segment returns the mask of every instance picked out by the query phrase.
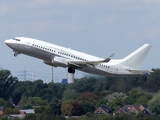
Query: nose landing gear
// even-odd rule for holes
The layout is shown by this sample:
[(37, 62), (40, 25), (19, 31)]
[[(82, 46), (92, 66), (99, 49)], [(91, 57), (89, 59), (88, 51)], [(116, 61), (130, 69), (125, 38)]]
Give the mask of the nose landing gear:
[(14, 56), (17, 57), (19, 53), (14, 53)]

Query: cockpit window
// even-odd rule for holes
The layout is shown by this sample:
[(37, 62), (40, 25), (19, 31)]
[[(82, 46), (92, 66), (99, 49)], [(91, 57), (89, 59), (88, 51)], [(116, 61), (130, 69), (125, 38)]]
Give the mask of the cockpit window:
[(13, 39), (13, 40), (20, 41), (20, 39), (14, 38)]

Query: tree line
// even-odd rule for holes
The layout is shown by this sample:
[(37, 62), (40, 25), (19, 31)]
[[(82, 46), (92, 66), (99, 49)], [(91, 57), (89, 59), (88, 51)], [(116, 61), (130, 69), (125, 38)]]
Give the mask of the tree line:
[[(127, 78), (109, 77), (101, 77), (97, 78), (89, 77), (85, 77), (80, 79), (76, 79), (74, 84), (68, 84), (52, 83), (54, 82), (48, 83), (44, 83), (43, 80), (29, 81), (18, 81), (18, 78), (12, 76), (10, 70), (0, 70), (0, 106), (5, 106), (4, 113), (5, 115), (13, 113), (17, 114), (17, 110), (14, 106), (18, 106), (22, 109), (30, 109), (34, 107), (36, 114), (32, 115), (28, 115), (27, 117), (36, 117), (36, 119), (41, 118), (45, 118), (49, 116), (53, 116), (47, 119), (65, 119), (64, 116), (85, 116), (86, 119), (92, 118), (101, 119), (100, 117), (107, 119), (107, 117), (111, 117), (114, 119), (118, 119), (117, 116), (108, 115), (104, 116), (96, 116), (93, 113), (98, 106), (104, 104), (108, 107), (113, 111), (120, 107), (124, 105), (132, 104), (135, 105), (144, 104), (148, 105), (150, 110), (155, 113), (160, 114), (160, 97), (159, 93), (160, 87), (159, 89), (160, 83), (160, 69), (153, 69), (151, 74), (138, 77)], [(134, 116), (137, 120), (141, 117), (145, 118), (146, 116), (140, 115), (136, 118), (138, 116)], [(127, 117), (127, 115), (124, 115), (120, 117)]]

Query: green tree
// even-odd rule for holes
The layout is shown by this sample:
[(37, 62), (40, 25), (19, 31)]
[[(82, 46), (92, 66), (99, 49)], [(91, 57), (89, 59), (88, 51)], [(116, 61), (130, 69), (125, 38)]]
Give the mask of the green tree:
[(43, 98), (41, 99), (48, 101), (46, 102), (50, 102), (53, 96), (55, 96), (55, 94), (51, 88), (46, 88), (42, 89), (39, 93), (39, 97)]
[(155, 94), (157, 95), (154, 95), (152, 99), (149, 101), (148, 106), (149, 104), (149, 109), (154, 113), (160, 114), (160, 94)]
[(6, 116), (4, 116), (0, 119), (3, 120), (8, 120), (8, 117)]
[(29, 104), (30, 102), (31, 104), (36, 106), (45, 105), (47, 104), (45, 100), (43, 100), (39, 97), (29, 97), (28, 100)]
[[(19, 81), (15, 86), (14, 92), (13, 92), (12, 96), (12, 100), (15, 105), (17, 105), (21, 99), (21, 98), (23, 94), (23, 93), (27, 92), (27, 89), (30, 85), (31, 84), (33, 83), (29, 81)], [(32, 86), (33, 86), (33, 85), (32, 84)]]
[(144, 84), (145, 88), (146, 89), (150, 91), (155, 92), (159, 90), (160, 90), (159, 85), (160, 87), (160, 69), (159, 68), (157, 69), (152, 69), (153, 72), (149, 75), (147, 76), (147, 80)]
[(71, 116), (74, 108), (75, 107), (71, 104), (73, 103), (62, 103), (61, 108), (62, 115), (67, 116)]
[(96, 120), (115, 120), (112, 118), (114, 117), (108, 114), (106, 115), (107, 114), (104, 114), (96, 116), (97, 117)]
[(108, 107), (113, 110), (116, 110), (117, 108), (122, 106), (122, 98), (115, 98), (108, 100), (107, 105), (107, 107)]
[(4, 106), (6, 102), (3, 98), (0, 98), (0, 106)]
[(135, 104), (136, 102), (143, 94), (138, 92), (139, 91), (133, 90), (129, 91), (127, 94), (127, 98), (126, 96), (123, 100), (123, 102), (124, 106), (126, 104)]
[(36, 120), (36, 114), (26, 114), (25, 118), (22, 120)]
[(15, 85), (18, 83), (18, 79), (17, 78), (12, 76), (10, 71), (8, 70), (0, 70), (0, 97), (6, 100), (8, 100), (11, 96), (14, 90)]
[(81, 94), (77, 97), (77, 99), (78, 101), (83, 102), (94, 102), (98, 100), (97, 96), (93, 93), (89, 92), (85, 92)]
[(27, 104), (22, 104), (21, 109), (32, 109), (33, 107), (34, 106), (30, 103), (25, 103)]
[(69, 87), (69, 89), (73, 89), (77, 92), (80, 93), (86, 92), (87, 91), (92, 92), (96, 89), (97, 89), (96, 85), (98, 84), (96, 84), (97, 82), (96, 78), (85, 78), (87, 77), (83, 78), (82, 79), (77, 81), (75, 84), (71, 84)]
[(9, 101), (8, 100), (5, 104), (4, 108), (9, 108), (13, 109), (14, 107), (14, 106), (13, 102)]
[(151, 98), (151, 96), (147, 95), (149, 96), (145, 95), (141, 95), (143, 96), (140, 96), (137, 100), (135, 104), (139, 105), (142, 104), (146, 104), (146, 106)]
[(19, 114), (19, 110), (18, 109), (6, 108), (5, 107), (4, 114), (4, 115), (15, 114)]
[(152, 71), (151, 73), (148, 77), (147, 75), (147, 80), (159, 85), (160, 83), (160, 69), (158, 68), (156, 69), (152, 69), (153, 73)]
[(42, 80), (37, 80), (33, 82), (34, 86), (33, 92), (34, 96), (37, 96), (42, 89), (44, 88), (44, 84)]
[[(21, 96), (21, 95), (27, 97), (26, 98), (34, 96), (34, 87), (35, 87), (33, 82), (29, 81), (21, 81), (17, 83), (15, 87), (14, 93), (13, 94), (19, 93), (20, 93), (22, 94), (18, 97), (21, 98)], [(14, 99), (14, 94), (13, 96), (13, 101)]]
[[(36, 114), (39, 113), (41, 114), (45, 112), (47, 108), (46, 106), (41, 106), (39, 107), (35, 107), (35, 112)], [(48, 111), (47, 110), (47, 112), (48, 112)]]
[(54, 115), (54, 116), (59, 115), (57, 116), (61, 115), (61, 103), (57, 98), (53, 98), (49, 104), (49, 109), (48, 107), (47, 113), (48, 115), (48, 113)]
[(95, 110), (96, 104), (98, 101), (98, 97), (93, 93), (89, 92), (85, 92), (81, 94), (76, 98), (78, 99), (76, 99), (81, 106), (82, 106), (84, 113), (85, 114), (89, 112), (93, 112)]
[(22, 92), (15, 91), (12, 95), (12, 99), (14, 104), (17, 105), (19, 102), (21, 98)]
[(94, 104), (91, 102), (81, 102), (80, 105), (81, 105), (83, 109), (83, 113), (86, 114), (90, 112), (93, 113), (95, 110), (95, 104)]
[(23, 104), (27, 104), (28, 102), (28, 100), (26, 96), (22, 96), (21, 101), (20, 99), (19, 105), (22, 106)]
[(62, 99), (63, 95), (63, 93), (66, 89), (66, 85), (64, 84), (58, 84), (57, 87), (58, 85), (58, 89), (56, 97), (59, 99)]
[(65, 115), (70, 116), (79, 116), (83, 114), (83, 108), (82, 107), (78, 102), (74, 101), (68, 101), (70, 102), (62, 103), (61, 109), (62, 113), (62, 115), (64, 115), (67, 116)]
[(79, 116), (83, 114), (83, 109), (81, 105), (77, 102), (76, 101), (72, 103), (72, 104), (74, 108), (72, 112), (72, 115), (75, 116)]
[(55, 96), (57, 95), (58, 91), (58, 84), (56, 84), (52, 82), (48, 84), (48, 88), (52, 90), (53, 91), (52, 95)]
[(77, 98), (79, 94), (74, 90), (68, 89), (64, 91), (63, 94), (63, 99), (62, 97), (63, 101), (71, 99), (73, 100)]

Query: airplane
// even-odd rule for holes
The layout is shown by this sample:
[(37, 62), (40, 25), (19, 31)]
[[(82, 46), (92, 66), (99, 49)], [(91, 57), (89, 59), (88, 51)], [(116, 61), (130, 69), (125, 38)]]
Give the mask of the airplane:
[(6, 40), (4, 41), (6, 45), (13, 49), (14, 55), (15, 57), (19, 55), (19, 54), (23, 54), (37, 58), (43, 60), (44, 63), (51, 66), (56, 67), (61, 67), (68, 68), (68, 73), (70, 73), (74, 75), (75, 71), (75, 70), (79, 70), (85, 72), (97, 75), (111, 77), (128, 77), (139, 76), (148, 73), (148, 74), (153, 71), (147, 70), (141, 70), (139, 69), (141, 64), (147, 55), (150, 50), (152, 46), (149, 44), (145, 44), (124, 58), (122, 59), (112, 59), (115, 54), (115, 53), (111, 54), (108, 58), (105, 59), (101, 58), (71, 49), (72, 48), (67, 48), (53, 44), (39, 40), (31, 38), (23, 37), (14, 37), (16, 38)]

